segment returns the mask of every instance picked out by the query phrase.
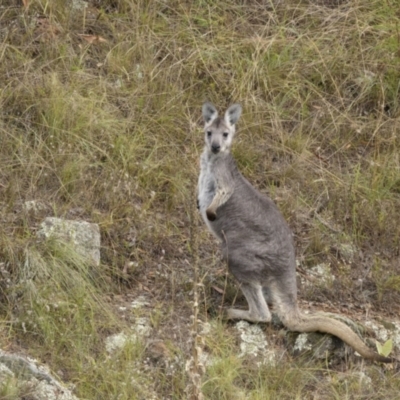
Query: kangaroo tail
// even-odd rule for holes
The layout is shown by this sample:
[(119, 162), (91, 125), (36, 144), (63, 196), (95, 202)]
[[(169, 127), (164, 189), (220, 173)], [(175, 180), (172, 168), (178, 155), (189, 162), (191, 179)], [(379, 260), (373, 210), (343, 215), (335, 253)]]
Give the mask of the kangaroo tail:
[(292, 313), (292, 318), (283, 317), (282, 321), (287, 328), (292, 331), (303, 332), (313, 332), (317, 331), (331, 334), (339, 338), (349, 345), (363, 357), (370, 360), (385, 363), (390, 363), (395, 361), (394, 359), (382, 356), (375, 352), (367, 346), (351, 328), (341, 321), (328, 317), (316, 314), (314, 315), (305, 315), (298, 312), (294, 317)]

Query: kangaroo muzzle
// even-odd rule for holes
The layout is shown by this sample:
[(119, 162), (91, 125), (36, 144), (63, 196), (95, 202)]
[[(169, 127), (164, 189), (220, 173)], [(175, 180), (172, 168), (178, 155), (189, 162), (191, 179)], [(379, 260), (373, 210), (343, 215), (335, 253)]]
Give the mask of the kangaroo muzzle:
[(213, 143), (211, 146), (211, 151), (215, 154), (216, 154), (220, 151), (221, 147), (219, 144), (217, 144)]

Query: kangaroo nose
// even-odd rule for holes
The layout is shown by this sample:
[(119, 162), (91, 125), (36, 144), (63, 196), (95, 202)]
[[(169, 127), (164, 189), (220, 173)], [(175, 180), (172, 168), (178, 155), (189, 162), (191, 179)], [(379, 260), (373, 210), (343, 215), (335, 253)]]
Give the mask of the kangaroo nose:
[(222, 147), (218, 144), (212, 144), (211, 149), (213, 153), (218, 153), (220, 151), (220, 147)]

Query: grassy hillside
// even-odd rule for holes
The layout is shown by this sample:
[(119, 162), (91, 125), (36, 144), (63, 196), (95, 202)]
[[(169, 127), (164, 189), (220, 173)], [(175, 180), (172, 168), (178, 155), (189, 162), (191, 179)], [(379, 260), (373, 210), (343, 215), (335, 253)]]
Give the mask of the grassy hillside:
[[(202, 150), (201, 104), (209, 99), (221, 110), (233, 102), (240, 102), (244, 108), (233, 152), (244, 175), (256, 186), (275, 200), (294, 232), (301, 271), (306, 275), (311, 267), (326, 263), (336, 279), (328, 286), (316, 284), (299, 288), (302, 303), (352, 316), (376, 316), (391, 322), (399, 315), (400, 293), (399, 245), (400, 233), (400, 53), (399, 2), (395, 0), (262, 0), (258, 1), (170, 0), (88, 0), (2, 0), (0, 10), (0, 348), (27, 353), (48, 364), (83, 399), (184, 399), (196, 394), (196, 384), (207, 399), (397, 399), (400, 387), (396, 370), (354, 360), (332, 365), (306, 359), (294, 359), (285, 352), (281, 333), (275, 327), (266, 327), (269, 344), (283, 352), (274, 366), (238, 356), (238, 336), (234, 326), (220, 319), (220, 306), (233, 301), (238, 289), (226, 274), (215, 243), (194, 210), (199, 155)], [(101, 267), (94, 272), (74, 253), (53, 243), (39, 243), (35, 234), (45, 215), (98, 222), (102, 234)], [(105, 338), (120, 331), (129, 332), (140, 317), (151, 321), (151, 334), (146, 340), (134, 340), (114, 355), (105, 350)], [(0, 391), (1, 398), (22, 398), (27, 390), (10, 381)], [(203, 369), (192, 346), (198, 331), (197, 344), (215, 360)], [(131, 308), (131, 303), (141, 295), (147, 305)], [(36, 210), (27, 210), (28, 201), (36, 201)], [(194, 294), (199, 298), (198, 308), (193, 306)]]

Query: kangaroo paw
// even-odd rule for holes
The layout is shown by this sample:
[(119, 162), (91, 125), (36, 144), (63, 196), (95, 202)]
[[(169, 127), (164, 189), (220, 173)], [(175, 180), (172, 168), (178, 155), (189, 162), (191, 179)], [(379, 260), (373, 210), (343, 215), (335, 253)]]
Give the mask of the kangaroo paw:
[(215, 221), (216, 217), (216, 213), (215, 211), (211, 209), (207, 209), (206, 211), (207, 219), (210, 221)]

